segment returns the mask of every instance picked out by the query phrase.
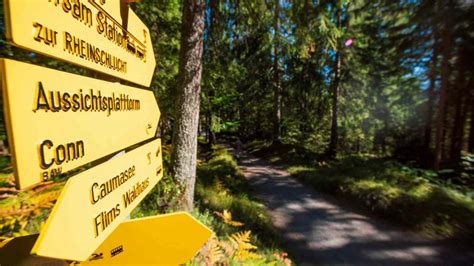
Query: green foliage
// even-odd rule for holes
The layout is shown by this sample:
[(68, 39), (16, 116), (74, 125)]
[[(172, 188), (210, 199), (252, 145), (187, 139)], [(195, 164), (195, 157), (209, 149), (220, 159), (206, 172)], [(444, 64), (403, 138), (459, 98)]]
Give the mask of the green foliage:
[[(251, 229), (261, 242), (270, 247), (279, 244), (279, 239), (278, 234), (272, 225), (270, 218), (266, 215), (262, 204), (249, 195), (250, 191), (247, 182), (238, 169), (236, 162), (226, 150), (220, 147), (214, 146), (210, 160), (198, 167), (198, 176), (196, 186), (196, 204), (201, 208), (221, 212), (228, 210), (250, 229)], [(217, 234), (227, 234), (235, 231), (227, 226), (222, 226), (222, 224), (217, 224), (213, 227)]]
[[(287, 253), (265, 247), (255, 246), (253, 243), (255, 239), (251, 231), (241, 231), (225, 235), (213, 235), (201, 249), (200, 252), (186, 265), (274, 265), (291, 266), (292, 262), (288, 257)], [(207, 212), (196, 212), (192, 215), (211, 228), (214, 224), (224, 223), (231, 226), (236, 226), (223, 219), (220, 220), (211, 215)], [(230, 221), (239, 226), (244, 224), (234, 221)]]
[[(466, 187), (453, 185), (451, 181), (441, 181), (435, 172), (407, 166), (392, 160), (382, 159), (369, 154), (340, 157), (338, 161), (328, 161), (323, 157), (305, 149), (294, 147), (290, 149), (289, 145), (281, 147), (273, 146), (258, 150), (258, 154), (277, 163), (286, 165), (287, 170), (295, 177), (317, 190), (351, 200), (365, 206), (375, 213), (406, 225), (434, 238), (457, 238), (470, 241), (474, 238), (474, 224), (472, 218), (474, 214), (474, 205), (473, 190)], [(278, 158), (273, 154), (284, 154)]]
[(48, 183), (36, 189), (23, 192), (16, 192), (9, 197), (0, 200), (0, 239), (5, 239), (11, 237), (16, 237), (31, 234), (38, 233), (49, 215), (64, 185), (64, 183)]
[(198, 176), (196, 186), (196, 202), (198, 209), (194, 215), (205, 224), (211, 227), (216, 235), (205, 247), (198, 256), (195, 262), (206, 263), (212, 265), (220, 263), (234, 265), (246, 264), (259, 265), (291, 265), (291, 261), (279, 249), (281, 242), (279, 235), (264, 210), (263, 205), (249, 195), (250, 190), (245, 179), (239, 171), (235, 160), (223, 147), (213, 146), (210, 154), (208, 154), (209, 160), (200, 164), (198, 168)]
[(137, 218), (150, 216), (164, 213), (168, 213), (179, 210), (180, 206), (180, 196), (182, 193), (183, 189), (180, 185), (172, 176), (169, 171), (171, 146), (169, 145), (162, 145), (163, 170), (163, 177), (156, 186), (152, 189), (138, 206), (132, 211), (131, 216), (133, 218)]
[(160, 124), (161, 137), (165, 143), (169, 143), (171, 139), (172, 123), (174, 115), (174, 93), (176, 85), (179, 65), (180, 31), (181, 27), (181, 1), (175, 0), (145, 0), (132, 6), (137, 14), (144, 22), (148, 26), (150, 30), (156, 62), (156, 66), (155, 71), (151, 85), (151, 89), (155, 92), (161, 113)]
[[(280, 68), (285, 69), (283, 77), (283, 138), (286, 143), (302, 143), (310, 146), (317, 152), (325, 150), (329, 142), (331, 102), (330, 91), (335, 52), (339, 51), (342, 57), (342, 76), (339, 103), (342, 115), (339, 122), (340, 132), (340, 149), (343, 153), (362, 152), (375, 152), (386, 155), (391, 154), (410, 155), (405, 149), (417, 141), (420, 134), (420, 117), (424, 94), (420, 87), (420, 80), (412, 75), (413, 66), (401, 63), (400, 51), (391, 44), (404, 38), (396, 29), (405, 27), (412, 13), (408, 6), (392, 12), (394, 6), (384, 1), (325, 1), (316, 3), (304, 1), (281, 5), (280, 20), (282, 35)], [(205, 46), (201, 120), (208, 131), (216, 133), (234, 132), (248, 139), (269, 139), (272, 129), (273, 93), (272, 89), (273, 55), (273, 36), (267, 33), (273, 26), (273, 2), (266, 5), (246, 2), (240, 4), (231, 1), (227, 4), (217, 2), (209, 6), (208, 37)], [(338, 27), (337, 10), (343, 13), (342, 25)], [(226, 123), (238, 123), (240, 129), (236, 132), (234, 127), (226, 127)], [(353, 40), (353, 44), (345, 48), (344, 43), (349, 38)]]

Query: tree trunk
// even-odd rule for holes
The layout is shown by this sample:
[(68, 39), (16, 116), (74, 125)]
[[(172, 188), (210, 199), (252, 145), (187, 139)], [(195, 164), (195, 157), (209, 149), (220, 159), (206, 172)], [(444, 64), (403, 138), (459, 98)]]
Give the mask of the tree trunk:
[(456, 83), (455, 106), (455, 115), (454, 126), (452, 135), (451, 152), (450, 161), (457, 164), (461, 158), (461, 153), (463, 145), (465, 132), (465, 128), (467, 116), (469, 110), (467, 105), (469, 100), (469, 80), (465, 77), (469, 77), (468, 73), (469, 69), (467, 69), (465, 65), (467, 65), (465, 61), (468, 57), (470, 55), (464, 52), (465, 48), (461, 47), (459, 51), (459, 65), (458, 67), (459, 71)]
[(440, 164), (442, 159), (444, 142), (444, 135), (446, 104), (446, 98), (447, 90), (449, 86), (449, 77), (450, 73), (449, 68), (449, 61), (451, 57), (452, 35), (451, 33), (452, 29), (451, 24), (452, 26), (451, 18), (453, 7), (452, 0), (448, 2), (448, 7), (445, 12), (444, 17), (445, 18), (443, 40), (443, 57), (441, 73), (441, 84), (439, 100), (437, 122), (436, 137), (435, 156), (433, 165), (433, 169), (437, 171), (440, 169)]
[[(470, 123), (469, 137), (468, 146), (468, 152), (470, 153), (474, 153), (474, 95), (471, 95), (470, 100)], [(471, 88), (472, 90), (472, 87)]]
[(464, 104), (465, 98), (461, 95), (464, 91), (459, 91), (457, 97), (456, 96), (455, 117), (454, 124), (451, 141), (451, 149), (450, 162), (456, 163), (460, 161), (461, 155), (462, 145), (464, 138), (464, 132), (466, 116), (465, 113), (466, 109)]
[[(208, 61), (212, 64), (217, 64), (218, 56), (215, 49), (209, 47), (217, 47), (218, 40), (222, 30), (220, 26), (221, 23), (219, 19), (220, 17), (219, 13), (220, 5), (220, 0), (209, 1), (209, 5), (210, 19), (207, 28), (209, 42), (208, 55)], [(216, 136), (214, 130), (214, 126), (213, 115), (215, 111), (213, 107), (212, 101), (215, 95), (214, 87), (208, 85), (207, 91), (207, 95), (209, 104), (208, 109), (208, 146), (211, 147), (216, 141)]]
[(199, 116), (200, 98), (200, 87), (202, 68), (203, 36), (204, 23), (205, 0), (185, 0), (183, 4), (183, 13), (181, 33), (180, 63), (179, 70), (177, 90), (177, 95), (176, 116), (173, 135), (171, 161), (171, 171), (176, 179), (184, 189), (182, 203), (184, 209), (190, 211), (193, 207), (194, 189), (196, 174), (197, 140), (197, 135)]
[[(336, 157), (337, 152), (338, 138), (338, 114), (339, 108), (338, 99), (340, 82), (341, 66), (342, 61), (339, 40), (337, 42), (337, 50), (335, 55), (334, 78), (332, 86), (332, 108), (331, 129), (330, 142), (328, 150), (328, 155), (333, 158)], [(341, 12), (340, 7), (337, 12), (337, 24), (338, 28), (341, 28)]]
[(281, 136), (281, 119), (282, 97), (282, 91), (280, 78), (279, 61), (280, 35), (280, 18), (279, 20), (280, 12), (280, 2), (275, 0), (274, 19), (274, 60), (273, 65), (274, 98), (274, 113), (273, 130), (273, 134), (272, 138), (275, 143), (279, 143)]
[(470, 119), (469, 127), (469, 131), (467, 147), (467, 151), (470, 153), (474, 153), (474, 78), (471, 77), (471, 78), (468, 84), (468, 88), (469, 94), (468, 92), (466, 108), (469, 112), (470, 110), (470, 115), (469, 119)]
[(437, 38), (435, 34), (434, 40), (434, 44), (433, 53), (431, 61), (430, 80), (428, 91), (428, 100), (426, 114), (426, 121), (424, 133), (424, 142), (423, 147), (424, 145), (425, 154), (430, 154), (430, 147), (432, 131), (433, 109), (434, 104), (436, 96), (435, 89), (436, 87), (438, 56)]

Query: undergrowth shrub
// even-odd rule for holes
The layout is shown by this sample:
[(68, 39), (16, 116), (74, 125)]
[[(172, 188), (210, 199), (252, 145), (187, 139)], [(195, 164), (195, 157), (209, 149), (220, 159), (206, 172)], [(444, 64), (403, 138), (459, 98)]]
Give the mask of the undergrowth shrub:
[[(259, 146), (254, 145), (253, 150), (255, 154), (283, 166), (295, 177), (319, 191), (345, 198), (364, 206), (371, 211), (383, 217), (396, 221), (435, 239), (448, 239), (452, 238), (468, 241), (474, 241), (474, 190), (460, 181), (447, 176), (389, 159), (376, 157), (370, 154), (360, 155), (342, 156), (335, 160), (329, 160), (322, 155), (318, 155), (301, 147), (293, 147), (289, 145), (277, 145), (271, 146), (260, 142)], [(472, 171), (470, 164), (466, 163), (463, 169), (465, 180)], [(469, 160), (467, 155), (464, 160)]]
[(196, 186), (196, 200), (199, 211), (198, 219), (212, 228), (215, 234), (198, 255), (193, 262), (197, 265), (281, 265), (292, 265), (287, 253), (280, 250), (281, 240), (279, 234), (273, 226), (270, 219), (264, 210), (263, 205), (250, 195), (250, 189), (244, 177), (240, 172), (236, 162), (230, 154), (222, 147), (214, 146), (208, 160), (200, 164), (198, 168), (198, 176)]

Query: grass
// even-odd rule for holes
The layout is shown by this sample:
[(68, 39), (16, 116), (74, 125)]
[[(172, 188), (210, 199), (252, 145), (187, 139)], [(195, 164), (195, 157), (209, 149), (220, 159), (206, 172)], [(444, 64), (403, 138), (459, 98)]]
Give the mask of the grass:
[[(215, 146), (209, 149), (202, 146), (200, 150), (195, 189), (195, 208), (192, 215), (214, 231), (215, 236), (205, 245), (201, 251), (189, 264), (194, 266), (203, 264), (210, 265), (239, 265), (243, 264), (250, 265), (287, 265), (291, 262), (281, 248), (281, 239), (278, 232), (273, 226), (270, 219), (265, 213), (263, 205), (249, 195), (250, 190), (244, 177), (239, 171), (236, 161), (223, 147)], [(132, 213), (131, 217), (136, 218), (174, 211), (179, 208), (178, 195), (182, 191), (165, 170), (163, 179), (147, 196)], [(235, 246), (232, 241), (240, 234), (251, 231), (249, 239)], [(164, 165), (167, 170), (169, 163), (169, 147), (164, 147)], [(242, 247), (250, 247), (250, 250), (238, 251)]]
[(347, 156), (339, 158), (335, 161), (328, 161), (322, 156), (306, 150), (303, 148), (290, 145), (284, 145), (272, 146), (267, 143), (251, 143), (248, 148), (254, 153), (272, 162), (283, 166), (296, 178), (309, 185), (319, 191), (346, 199), (364, 206), (373, 213), (406, 226), (434, 239), (453, 239), (467, 241), (474, 241), (474, 203), (472, 190), (464, 187), (452, 186), (436, 177), (433, 172), (409, 167), (392, 160), (378, 158), (368, 155)]
[[(238, 265), (242, 264), (263, 265), (288, 265), (292, 263), (280, 247), (281, 241), (269, 218), (264, 211), (263, 205), (249, 195), (250, 190), (235, 161), (225, 149), (218, 147), (200, 154), (201, 159), (198, 167), (196, 189), (196, 207), (192, 214), (215, 232), (215, 236), (202, 248), (200, 252), (189, 264), (194, 265), (200, 265), (204, 262), (208, 265)], [(0, 239), (38, 233), (49, 215), (66, 181), (61, 182), (52, 182), (37, 189), (17, 192), (11, 197), (0, 199)], [(178, 196), (181, 190), (167, 171), (169, 163), (170, 146), (163, 146), (163, 156), (165, 172), (163, 178), (131, 214), (132, 219), (176, 211), (179, 205)], [(0, 173), (0, 187), (8, 189), (13, 186), (14, 182), (11, 169), (5, 160), (5, 168)]]
[[(264, 206), (257, 200), (250, 195), (251, 191), (245, 179), (240, 171), (234, 158), (223, 148), (215, 145), (210, 152), (204, 156), (209, 158), (198, 166), (195, 199), (200, 215), (204, 222), (209, 225), (220, 239), (225, 238), (236, 233), (248, 230), (252, 231), (252, 243), (258, 247), (257, 253), (266, 258), (267, 262), (274, 261), (284, 265), (283, 260), (275, 258), (274, 254), (280, 254), (284, 253), (281, 248), (281, 238), (278, 232), (273, 226), (271, 220), (264, 210)], [(243, 224), (242, 226), (233, 226), (228, 222), (221, 220), (217, 214), (221, 214), (226, 211), (232, 214), (232, 219)]]

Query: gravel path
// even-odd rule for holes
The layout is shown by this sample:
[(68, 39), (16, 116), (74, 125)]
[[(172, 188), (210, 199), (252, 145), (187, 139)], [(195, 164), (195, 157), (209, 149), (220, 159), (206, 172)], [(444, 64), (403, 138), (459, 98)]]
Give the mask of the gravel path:
[(242, 171), (255, 191), (256, 195), (264, 204), (271, 217), (274, 224), (282, 233), (285, 245), (290, 254), (298, 265), (463, 265), (474, 266), (474, 254), (466, 248), (449, 248), (440, 243), (428, 240), (408, 231), (392, 225), (387, 222), (367, 215), (348, 204), (337, 200), (329, 196), (321, 194), (307, 187), (290, 177), (288, 173), (257, 158), (244, 156), (239, 163)]

